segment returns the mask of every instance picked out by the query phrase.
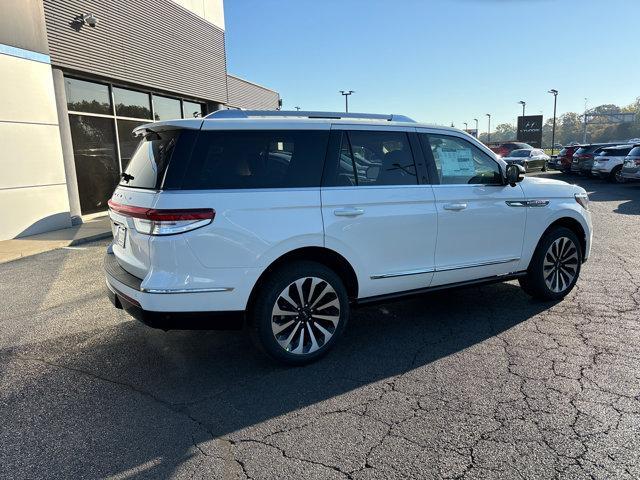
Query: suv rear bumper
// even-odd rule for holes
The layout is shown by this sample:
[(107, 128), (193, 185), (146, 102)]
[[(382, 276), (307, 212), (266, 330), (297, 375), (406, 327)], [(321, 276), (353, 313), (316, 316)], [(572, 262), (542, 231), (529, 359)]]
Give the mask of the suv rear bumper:
[[(176, 297), (195, 296), (201, 297), (204, 293), (190, 293), (180, 294), (144, 292), (141, 286), (142, 280), (130, 274), (120, 266), (112, 253), (106, 253), (104, 261), (104, 268), (106, 277), (107, 295), (112, 304), (118, 309), (122, 309), (136, 319), (151, 327), (165, 330), (176, 329), (242, 329), (244, 322), (245, 310), (227, 310), (223, 309), (212, 311), (174, 311), (175, 305), (174, 301), (178, 299), (178, 304), (184, 304)], [(228, 292), (217, 292), (212, 295), (224, 294)], [(202, 302), (194, 301), (194, 305), (198, 306)], [(164, 303), (166, 308), (161, 308)]]

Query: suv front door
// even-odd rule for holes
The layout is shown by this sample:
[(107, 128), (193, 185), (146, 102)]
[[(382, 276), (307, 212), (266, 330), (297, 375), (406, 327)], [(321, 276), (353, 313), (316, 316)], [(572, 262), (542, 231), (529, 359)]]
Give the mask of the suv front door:
[(357, 274), (360, 298), (428, 287), (433, 277), (437, 221), (433, 189), (422, 176), (426, 172), (423, 156), (415, 135), (399, 128), (387, 127), (338, 125), (333, 127), (321, 194), (326, 247), (340, 253), (351, 262)]
[(519, 184), (514, 187), (502, 184), (502, 175), (499, 164), (488, 154), (465, 138), (452, 133), (445, 135), (436, 130), (418, 129), (420, 139), (429, 169), (435, 197), (438, 216), (438, 231), (435, 258), (436, 271), (431, 286), (460, 282), (512, 273), (516, 268), (521, 256), (525, 229), (526, 213), (524, 206), (524, 193)]

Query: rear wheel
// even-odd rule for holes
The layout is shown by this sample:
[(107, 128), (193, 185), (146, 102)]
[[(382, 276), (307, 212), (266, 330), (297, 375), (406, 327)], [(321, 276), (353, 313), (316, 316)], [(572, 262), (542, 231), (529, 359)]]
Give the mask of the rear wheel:
[(611, 182), (621, 183), (625, 183), (626, 180), (621, 176), (622, 165), (615, 166), (611, 173), (608, 180)]
[(543, 164), (542, 168), (542, 172), (546, 172), (548, 170), (548, 166), (547, 161), (544, 161)]
[(547, 232), (541, 240), (533, 256), (526, 276), (519, 279), (520, 284), (524, 291), (533, 297), (545, 300), (558, 300), (564, 298), (574, 287), (579, 275), (582, 262), (582, 252), (579, 240), (574, 232), (564, 227), (558, 227)]
[(251, 312), (250, 323), (252, 338), (257, 347), (278, 361), (293, 365), (301, 365), (312, 362), (325, 354), (332, 348), (343, 332), (349, 316), (349, 306), (347, 293), (342, 281), (334, 272), (320, 263), (301, 261), (282, 268), (274, 272), (260, 287)]

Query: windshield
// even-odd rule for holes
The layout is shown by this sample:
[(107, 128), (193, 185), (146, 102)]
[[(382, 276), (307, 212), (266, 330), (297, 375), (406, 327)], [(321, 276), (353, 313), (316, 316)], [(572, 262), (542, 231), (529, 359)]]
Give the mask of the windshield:
[(515, 150), (508, 156), (513, 157), (529, 157), (530, 155), (531, 150), (525, 149), (518, 149), (520, 150)]
[(579, 155), (588, 153), (590, 149), (590, 147), (580, 147), (575, 151), (574, 155)]
[(628, 155), (631, 156), (640, 156), (640, 146), (636, 146), (630, 151)]
[(151, 132), (145, 136), (136, 149), (125, 171), (122, 175), (120, 185), (138, 188), (153, 189), (159, 189), (164, 173), (168, 166), (172, 154), (180, 134), (180, 130), (171, 130), (173, 131)]

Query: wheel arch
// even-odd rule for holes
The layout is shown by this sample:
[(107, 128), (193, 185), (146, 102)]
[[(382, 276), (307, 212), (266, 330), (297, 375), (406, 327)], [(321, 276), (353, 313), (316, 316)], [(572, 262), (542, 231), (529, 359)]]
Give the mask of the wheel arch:
[(587, 247), (587, 242), (586, 231), (580, 222), (574, 218), (569, 216), (563, 216), (552, 222), (545, 230), (541, 236), (536, 246), (536, 250), (548, 232), (557, 227), (565, 227), (572, 231), (577, 237), (580, 243), (584, 263), (584, 257)]
[(288, 263), (300, 260), (313, 261), (321, 264), (332, 270), (340, 277), (344, 284), (350, 301), (357, 299), (359, 286), (357, 276), (353, 267), (343, 256), (333, 250), (324, 247), (310, 246), (292, 250), (282, 255), (276, 259), (262, 272), (252, 288), (247, 304), (247, 310), (251, 309), (257, 293), (264, 282), (269, 276), (273, 272), (282, 266)]

